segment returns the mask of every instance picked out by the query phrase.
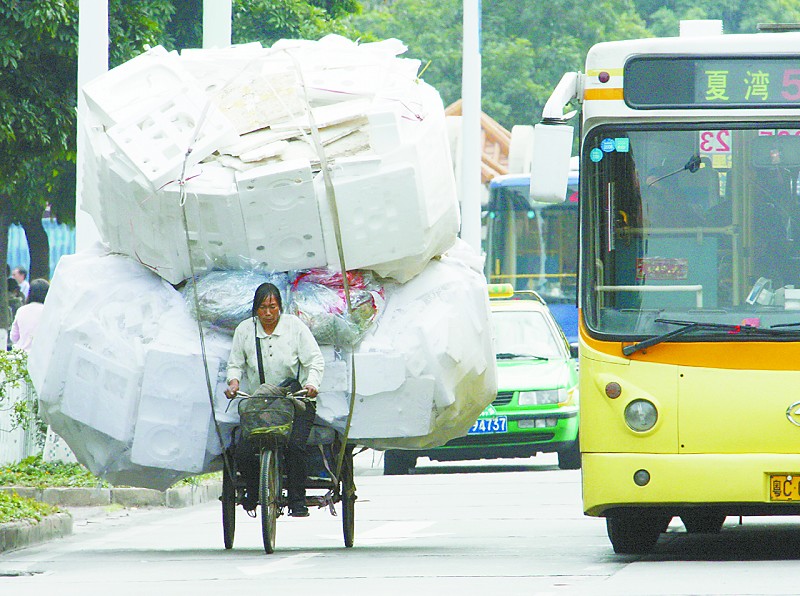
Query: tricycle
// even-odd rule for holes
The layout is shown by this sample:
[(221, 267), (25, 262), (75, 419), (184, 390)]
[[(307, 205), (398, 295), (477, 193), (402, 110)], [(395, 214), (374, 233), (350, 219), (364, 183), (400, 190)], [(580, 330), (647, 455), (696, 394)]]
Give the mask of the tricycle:
[[(221, 500), (224, 544), (226, 549), (233, 548), (236, 520), (236, 507), (244, 503), (247, 483), (237, 465), (236, 446), (247, 435), (258, 448), (258, 504), (260, 510), (263, 543), (266, 554), (274, 553), (276, 540), (277, 519), (287, 511), (289, 504), (286, 489), (286, 469), (285, 446), (291, 430), (291, 408), (302, 407), (304, 391), (274, 395), (250, 395), (240, 392), (236, 395), (242, 399), (239, 405), (241, 424), (234, 429), (232, 443), (225, 451)], [(309, 448), (313, 445), (319, 450), (321, 466), (310, 466), (306, 482), (306, 507), (327, 508), (332, 515), (337, 516), (336, 505), (340, 503), (345, 547), (352, 547), (354, 543), (356, 490), (354, 480), (353, 459), (354, 445), (346, 442), (342, 434), (329, 426), (315, 423), (307, 440)]]

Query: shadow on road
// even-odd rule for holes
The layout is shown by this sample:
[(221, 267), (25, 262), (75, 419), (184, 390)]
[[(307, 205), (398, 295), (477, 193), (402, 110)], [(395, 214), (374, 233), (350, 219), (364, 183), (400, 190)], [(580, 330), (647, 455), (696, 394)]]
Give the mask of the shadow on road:
[(644, 559), (648, 561), (751, 561), (800, 560), (800, 518), (786, 518), (766, 520), (762, 518), (744, 518), (743, 525), (738, 525), (738, 517), (729, 517), (720, 534), (688, 534), (679, 524), (677, 528), (671, 526), (669, 531), (662, 535), (654, 551)]
[(541, 471), (559, 471), (558, 465), (548, 464), (523, 463), (503, 464), (484, 464), (469, 462), (455, 465), (451, 464), (445, 465), (422, 465), (418, 464), (414, 469), (412, 473), (416, 475), (433, 474), (453, 474), (476, 473), (530, 472)]

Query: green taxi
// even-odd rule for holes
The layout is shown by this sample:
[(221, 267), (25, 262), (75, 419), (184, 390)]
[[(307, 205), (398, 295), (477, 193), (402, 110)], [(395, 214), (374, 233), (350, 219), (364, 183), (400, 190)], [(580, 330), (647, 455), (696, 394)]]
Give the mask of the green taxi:
[(581, 464), (578, 429), (579, 397), (577, 359), (562, 331), (543, 300), (534, 292), (515, 292), (509, 284), (494, 284), (489, 286), (498, 378), (497, 398), (487, 406), (465, 436), (454, 439), (440, 447), (421, 450), (387, 450), (384, 454), (384, 475), (406, 474), (414, 468), (419, 457), (440, 461), (450, 461), (507, 458), (527, 458), (540, 453), (557, 452), (559, 467), (563, 469), (579, 469)]

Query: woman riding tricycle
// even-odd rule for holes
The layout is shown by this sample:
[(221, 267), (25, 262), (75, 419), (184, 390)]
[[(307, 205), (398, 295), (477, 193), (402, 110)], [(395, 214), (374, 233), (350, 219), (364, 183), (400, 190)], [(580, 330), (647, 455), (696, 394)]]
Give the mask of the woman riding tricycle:
[[(315, 426), (315, 401), (324, 371), (324, 358), (309, 328), (296, 316), (282, 313), (281, 293), (274, 284), (264, 283), (256, 289), (251, 317), (237, 325), (228, 362), (226, 396), (230, 399), (242, 397), (239, 406), (241, 425), (234, 431), (231, 448), (226, 450), (222, 500), (225, 547), (232, 548), (235, 523), (235, 505), (240, 504), (254, 518), (256, 506), (261, 505), (263, 544), (267, 553), (273, 552), (275, 540), (275, 520), (288, 506), (288, 514), (293, 517), (309, 516), (308, 504), (327, 505), (335, 515), (333, 504), (342, 500), (345, 546), (353, 545), (355, 488), (353, 483), (352, 446), (345, 445), (333, 428)], [(309, 443), (319, 445), (325, 469), (310, 478), (308, 469)], [(306, 488), (327, 489), (325, 496), (314, 496), (307, 500)], [(330, 465), (335, 458), (340, 465)], [(331, 457), (341, 452), (342, 457)]]

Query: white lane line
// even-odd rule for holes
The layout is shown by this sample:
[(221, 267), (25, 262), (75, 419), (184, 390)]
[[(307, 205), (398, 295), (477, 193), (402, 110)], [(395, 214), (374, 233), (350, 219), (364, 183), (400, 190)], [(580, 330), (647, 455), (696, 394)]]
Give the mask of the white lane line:
[(267, 563), (253, 566), (243, 567), (238, 567), (239, 570), (246, 575), (251, 576), (262, 575), (271, 573), (280, 572), (291, 569), (296, 569), (308, 566), (304, 564), (306, 560), (320, 555), (317, 553), (303, 553), (280, 559), (273, 560)]
[[(421, 533), (421, 531), (432, 526), (436, 522), (388, 522), (379, 526), (364, 531), (360, 531), (357, 526), (355, 536), (355, 543), (362, 545), (380, 545), (395, 542), (444, 535), (437, 533)], [(341, 535), (325, 535), (324, 538), (339, 540), (341, 539)]]

